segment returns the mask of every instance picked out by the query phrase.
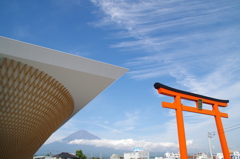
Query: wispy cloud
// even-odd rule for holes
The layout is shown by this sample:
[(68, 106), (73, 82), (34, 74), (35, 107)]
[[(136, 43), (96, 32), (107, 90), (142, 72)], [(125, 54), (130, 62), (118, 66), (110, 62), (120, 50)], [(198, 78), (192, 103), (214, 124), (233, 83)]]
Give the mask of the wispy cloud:
[(126, 120), (121, 120), (114, 123), (114, 125), (120, 129), (122, 131), (126, 131), (134, 129), (134, 126), (137, 125), (137, 120), (138, 122), (140, 111), (138, 110), (133, 111), (135, 112), (125, 112), (125, 116), (124, 119)]
[(236, 54), (234, 47), (231, 48), (234, 43), (236, 44), (240, 34), (235, 33), (240, 31), (236, 24), (230, 24), (229, 19), (236, 19), (236, 13), (239, 13), (236, 6), (239, 6), (239, 1), (233, 1), (226, 3), (222, 1), (217, 4), (215, 2), (203, 1), (199, 2), (182, 0), (183, 1), (127, 1), (123, 0), (119, 1), (92, 0), (93, 4), (101, 8), (104, 15), (100, 25), (108, 26), (111, 25), (121, 29), (118, 35), (122, 34), (122, 42), (110, 46), (122, 49), (137, 50), (141, 51), (145, 49), (146, 56), (131, 59), (127, 64), (132, 70), (129, 74), (132, 78), (141, 79), (154, 78), (168, 74), (172, 75), (172, 71), (173, 71), (180, 67), (184, 68), (186, 73), (191, 76), (198, 69), (202, 69), (206, 72), (211, 72), (215, 66), (214, 63), (217, 63), (222, 59), (226, 58), (226, 50), (229, 55), (227, 56)]
[[(190, 90), (197, 93), (210, 95), (217, 98), (228, 98), (232, 99), (237, 96), (236, 95), (236, 94), (230, 92), (236, 92), (239, 87), (239, 79), (238, 75), (237, 75), (240, 70), (239, 63), (239, 57), (236, 57), (232, 56), (234, 57), (229, 57), (224, 61), (215, 65), (217, 66), (208, 73), (206, 73), (200, 76), (195, 75), (187, 72), (185, 68), (179, 68), (175, 70), (177, 71), (171, 71), (171, 75), (176, 78), (178, 83), (186, 87)], [(229, 94), (226, 94), (226, 89), (227, 90), (229, 90)], [(235, 88), (235, 91), (230, 91), (230, 90)], [(221, 90), (225, 90), (225, 91), (219, 91)]]

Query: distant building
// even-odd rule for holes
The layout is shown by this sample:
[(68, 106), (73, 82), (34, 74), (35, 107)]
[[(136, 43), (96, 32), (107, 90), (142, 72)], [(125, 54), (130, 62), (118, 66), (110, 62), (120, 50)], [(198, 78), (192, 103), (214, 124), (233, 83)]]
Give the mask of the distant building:
[(240, 153), (238, 151), (234, 151), (230, 153), (231, 159), (240, 159)]
[(170, 152), (166, 152), (164, 155), (164, 158), (162, 159), (180, 159), (180, 153), (175, 153), (171, 152), (170, 154)]
[(217, 153), (216, 158), (217, 159), (223, 159), (223, 153)]
[[(240, 159), (240, 153), (237, 151), (230, 151), (230, 158), (233, 159)], [(217, 153), (216, 157), (214, 158), (219, 159), (224, 159), (223, 153)]]
[(124, 159), (124, 157), (120, 155), (116, 154), (112, 154), (110, 157), (110, 159)]
[(194, 159), (210, 159), (210, 157), (205, 153), (198, 153), (194, 155)]
[(126, 153), (124, 153), (124, 159), (150, 159), (149, 154), (149, 152), (148, 151), (144, 151), (142, 148), (138, 147), (136, 148), (134, 148), (134, 152)]

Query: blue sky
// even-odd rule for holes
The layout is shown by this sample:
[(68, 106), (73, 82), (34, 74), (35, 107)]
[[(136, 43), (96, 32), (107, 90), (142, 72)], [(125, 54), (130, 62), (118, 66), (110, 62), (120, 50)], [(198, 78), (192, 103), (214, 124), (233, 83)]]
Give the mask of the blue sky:
[[(138, 0), (134, 1), (126, 0), (38, 0), (29, 1), (25, 0), (10, 0), (6, 1), (0, 0), (0, 36), (6, 37), (69, 53), (131, 69), (127, 73), (107, 89), (52, 135), (46, 143), (52, 142), (63, 138), (80, 129), (86, 130), (102, 138), (106, 146), (113, 147), (112, 142), (118, 142), (118, 148), (122, 148), (122, 143), (128, 143), (130, 152), (136, 146), (141, 146), (150, 151), (173, 151), (178, 152), (176, 124), (174, 111), (160, 107), (162, 101), (173, 101), (170, 97), (159, 95), (152, 85), (157, 81), (172, 87), (217, 98), (230, 100), (229, 106), (220, 110), (229, 114), (229, 118), (222, 120), (225, 128), (231, 127), (226, 134), (230, 150), (240, 150), (240, 104), (240, 15), (240, 1), (236, 0), (227, 1), (223, 0), (216, 1), (164, 0)], [(184, 112), (185, 126), (189, 152), (209, 152), (207, 133), (216, 131), (214, 117)], [(214, 154), (221, 151), (217, 134), (212, 140)], [(99, 143), (93, 142), (86, 144), (99, 145)]]

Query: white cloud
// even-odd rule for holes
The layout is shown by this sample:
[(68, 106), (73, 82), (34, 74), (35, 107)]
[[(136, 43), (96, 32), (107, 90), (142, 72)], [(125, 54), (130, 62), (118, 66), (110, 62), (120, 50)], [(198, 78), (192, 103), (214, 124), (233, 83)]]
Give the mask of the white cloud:
[[(171, 142), (160, 142), (158, 143), (154, 142), (150, 142), (143, 140), (136, 141), (132, 139), (113, 140), (103, 139), (99, 140), (74, 140), (69, 142), (69, 144), (89, 145), (90, 145), (98, 147), (104, 147), (117, 149), (126, 150), (131, 150), (135, 147), (142, 147), (145, 149), (143, 150), (152, 151), (165, 151), (170, 148), (173, 149), (177, 150), (178, 148), (178, 144)], [(188, 142), (187, 140), (187, 145), (189, 145), (189, 146), (193, 144), (193, 140), (189, 140)]]

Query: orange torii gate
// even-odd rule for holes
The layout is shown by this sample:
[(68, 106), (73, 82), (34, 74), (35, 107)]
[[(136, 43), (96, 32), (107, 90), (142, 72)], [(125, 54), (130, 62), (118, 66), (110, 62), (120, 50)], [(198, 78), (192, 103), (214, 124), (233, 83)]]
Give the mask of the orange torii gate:
[[(155, 83), (154, 85), (155, 89), (157, 89), (159, 94), (161, 94), (174, 97), (174, 103), (162, 102), (162, 107), (168, 108), (175, 109), (176, 113), (177, 126), (178, 130), (178, 138), (179, 142), (180, 154), (182, 159), (188, 159), (187, 150), (185, 132), (183, 115), (182, 111), (186, 111), (203, 114), (207, 115), (211, 115), (215, 117), (215, 120), (221, 145), (222, 150), (224, 158), (225, 159), (230, 159), (230, 156), (228, 147), (222, 123), (221, 118), (222, 117), (228, 118), (228, 114), (220, 112), (217, 106), (226, 107), (229, 100), (222, 100), (209, 97), (192, 93), (184, 91), (169, 87), (165, 85), (159, 83)], [(181, 99), (184, 99), (197, 102), (196, 103), (196, 107), (194, 107), (186, 106), (181, 103)], [(202, 109), (202, 103), (204, 103), (212, 105), (213, 109), (211, 110)]]

